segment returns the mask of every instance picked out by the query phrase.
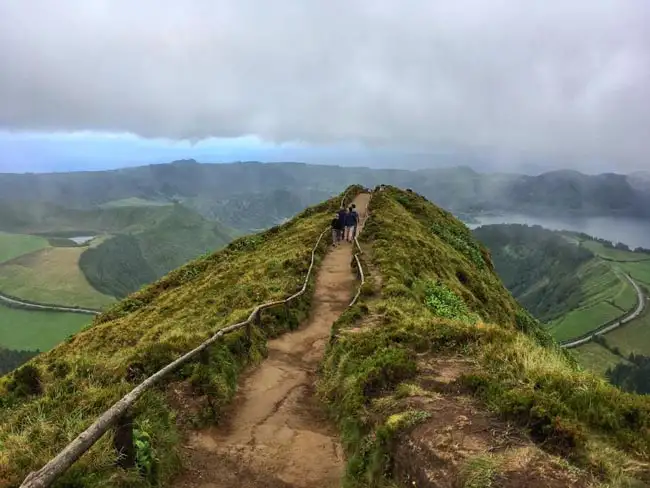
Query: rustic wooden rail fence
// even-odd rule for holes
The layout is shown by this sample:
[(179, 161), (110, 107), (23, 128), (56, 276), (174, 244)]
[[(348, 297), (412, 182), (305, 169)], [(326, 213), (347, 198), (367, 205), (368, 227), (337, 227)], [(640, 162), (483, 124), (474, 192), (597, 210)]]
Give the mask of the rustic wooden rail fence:
[[(81, 433), (53, 458), (40, 469), (29, 474), (19, 488), (47, 488), (85, 453), (111, 428), (115, 427), (113, 444), (118, 453), (118, 465), (123, 468), (131, 468), (136, 466), (136, 452), (133, 440), (133, 416), (130, 409), (143, 394), (166, 376), (184, 364), (200, 355), (226, 334), (245, 328), (250, 338), (253, 325), (261, 326), (261, 311), (283, 305), (288, 312), (289, 303), (300, 297), (306, 292), (316, 259), (316, 253), (324, 235), (331, 231), (328, 227), (319, 236), (312, 250), (310, 264), (303, 284), (300, 290), (287, 298), (262, 304), (255, 307), (246, 320), (224, 327), (200, 345), (175, 360), (144, 380), (97, 418), (97, 420)], [(355, 236), (355, 241), (358, 251), (354, 256), (357, 266), (357, 272), (361, 282), (359, 289), (350, 305), (354, 304), (358, 298), (364, 282), (364, 275), (358, 255), (362, 252)], [(341, 206), (345, 206), (348, 191), (342, 197)]]
[[(354, 253), (353, 258), (356, 264), (357, 274), (360, 281), (358, 289), (349, 306), (353, 306), (357, 301), (361, 293), (363, 285), (365, 284), (365, 277), (362, 265), (359, 257), (363, 252), (358, 240), (357, 236), (354, 237), (354, 243), (358, 251)], [(364, 226), (368, 218), (368, 208), (366, 208), (366, 212), (363, 221)]]

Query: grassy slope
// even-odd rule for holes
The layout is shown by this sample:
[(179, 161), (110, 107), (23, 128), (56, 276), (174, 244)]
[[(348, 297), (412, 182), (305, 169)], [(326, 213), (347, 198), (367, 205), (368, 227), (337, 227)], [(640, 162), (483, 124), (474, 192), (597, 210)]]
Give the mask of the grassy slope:
[(49, 246), (47, 239), (41, 237), (18, 234), (12, 234), (0, 232), (0, 263), (10, 260), (24, 254), (30, 253)]
[[(623, 360), (620, 357), (614, 354), (604, 347), (594, 342), (590, 342), (578, 348), (573, 351), (579, 363), (589, 370), (597, 373), (603, 375), (609, 367), (613, 368), (617, 364)], [(607, 339), (609, 342), (609, 335)]]
[(614, 271), (609, 263), (598, 260), (593, 260), (586, 264), (578, 271), (583, 290), (583, 297), (577, 308), (550, 324), (551, 332), (557, 340), (563, 340), (578, 336), (622, 315), (626, 311), (633, 309), (636, 304), (636, 293), (630, 283)]
[[(331, 214), (341, 201), (339, 197), (303, 212), (285, 225), (234, 241), (225, 249), (191, 262), (122, 301), (96, 319), (91, 327), (0, 381), (0, 486), (18, 482), (31, 470), (40, 466), (93, 421), (95, 417), (143, 378), (200, 343), (223, 326), (243, 320), (258, 303), (286, 297), (300, 288), (309, 265), (312, 247), (329, 222)], [(221, 343), (211, 349), (202, 362), (188, 365), (176, 373), (177, 384), (189, 389), (184, 403), (202, 406), (191, 418), (196, 421), (217, 420), (221, 406), (233, 396), (238, 373), (247, 362), (257, 360), (264, 354), (266, 337), (296, 326), (309, 309), (310, 292), (290, 309), (288, 320), (281, 308), (264, 313), (262, 329), (254, 329), (252, 340), (248, 340), (244, 331), (231, 334)], [(175, 449), (179, 440), (174, 409), (170, 404), (174, 389), (158, 390), (147, 393), (136, 408), (136, 426), (151, 436), (151, 447), (158, 461), (150, 477), (165, 480), (178, 466)], [(115, 457), (110, 436), (106, 436), (60, 481), (68, 486), (99, 486), (145, 486), (134, 472), (120, 473), (113, 468)], [(28, 396), (28, 383), (19, 379), (30, 376), (30, 368), (35, 368), (45, 392)], [(325, 238), (317, 253), (319, 262), (327, 247)]]
[(636, 305), (636, 293), (630, 282), (614, 269), (613, 263), (600, 259), (588, 245), (583, 249), (577, 247), (577, 238), (540, 228), (514, 225), (495, 225), (478, 228), (472, 234), (490, 248), (496, 268), (503, 281), (517, 299), (539, 319), (549, 324), (551, 333), (557, 340), (564, 340), (579, 336), (633, 309)]
[[(473, 369), (462, 376), (462, 383), (488, 408), (531, 432), (533, 440), (605, 481), (640, 476), (627, 461), (647, 458), (650, 448), (650, 399), (621, 392), (596, 376), (579, 371), (567, 354), (555, 347), (540, 326), (518, 306), (493, 273), (487, 253), (476, 244), (464, 225), (418, 196), (392, 189), (375, 195), (371, 203), (371, 217), (361, 238), (367, 250), (366, 260), (371, 280), (359, 305), (345, 313), (336, 325), (340, 337), (327, 352), (319, 392), (330, 406), (341, 427), (344, 442), (351, 457), (348, 466), (349, 485), (381, 484), (385, 470), (390, 474), (392, 454), (401, 438), (393, 420), (406, 418), (405, 429), (424, 417), (404, 410), (403, 393), (414, 389), (408, 384), (418, 377), (418, 359), (423, 356), (437, 358), (459, 354), (475, 363)], [(420, 391), (417, 397), (437, 395)]]
[(34, 350), (47, 351), (63, 340), (68, 336), (77, 332), (84, 326), (89, 324), (92, 319), (89, 315), (70, 313), (39, 311), (29, 311), (0, 305), (0, 347), (17, 350)]
[[(643, 287), (650, 290), (650, 256), (618, 249), (608, 248), (595, 241), (583, 241), (582, 245), (598, 255), (610, 260), (608, 263), (626, 272)], [(627, 356), (633, 352), (637, 354), (650, 355), (650, 309), (637, 319), (626, 325), (607, 334), (606, 339), (610, 346), (619, 348), (623, 356)], [(578, 358), (585, 359), (584, 365), (596, 371), (603, 371), (616, 356), (610, 357), (601, 364), (597, 364), (598, 357), (589, 353), (594, 349), (589, 345), (577, 347)]]
[(149, 200), (144, 199), (136, 197), (131, 197), (122, 199), (110, 201), (99, 206), (105, 208), (127, 207), (140, 206), (167, 206), (172, 205), (172, 202), (157, 201)]
[(85, 247), (49, 247), (36, 252), (24, 255), (0, 265), (0, 291), (12, 296), (35, 302), (50, 304), (95, 308), (99, 309), (111, 304), (116, 300), (112, 297), (101, 293), (92, 287), (79, 268), (79, 261), (81, 254), (85, 251)]
[(155, 221), (142, 231), (129, 234), (120, 234), (90, 249), (83, 254), (80, 261), (81, 270), (92, 285), (98, 290), (109, 295), (123, 297), (162, 276), (171, 270), (207, 252), (211, 252), (222, 247), (232, 240), (234, 236), (231, 230), (216, 222), (209, 222), (193, 211), (181, 205), (174, 205), (163, 218)]

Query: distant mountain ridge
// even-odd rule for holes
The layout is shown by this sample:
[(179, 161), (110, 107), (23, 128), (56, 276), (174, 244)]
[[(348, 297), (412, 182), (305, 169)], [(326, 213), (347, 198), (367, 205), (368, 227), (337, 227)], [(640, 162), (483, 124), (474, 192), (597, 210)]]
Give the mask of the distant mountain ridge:
[(341, 188), (354, 183), (370, 186), (385, 183), (415, 190), (444, 207), (456, 212), (513, 211), (534, 214), (557, 214), (581, 216), (621, 216), (650, 218), (650, 180), (642, 174), (626, 175), (612, 174), (588, 175), (568, 170), (554, 171), (535, 176), (507, 173), (481, 174), (468, 167), (410, 170), (336, 166), (299, 163), (270, 163), (248, 162), (216, 164), (201, 164), (191, 159), (168, 163), (106, 171), (39, 174), (0, 174), (0, 200), (11, 202), (27, 199), (38, 202), (85, 209), (121, 199), (134, 198), (156, 201), (180, 201), (210, 219), (217, 219), (228, 225), (246, 230), (270, 226), (293, 215), (300, 209), (338, 192)]

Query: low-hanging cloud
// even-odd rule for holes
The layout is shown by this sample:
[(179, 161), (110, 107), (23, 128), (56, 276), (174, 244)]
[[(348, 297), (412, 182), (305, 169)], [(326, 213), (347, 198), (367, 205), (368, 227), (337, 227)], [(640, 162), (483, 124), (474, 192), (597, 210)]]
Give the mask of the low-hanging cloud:
[(268, 141), (303, 141), (317, 144), (351, 140), (370, 145), (390, 145), (422, 151), (442, 146), (484, 148), (506, 155), (521, 154), (571, 161), (578, 166), (605, 162), (619, 169), (642, 168), (650, 151), (650, 4), (645, 0), (491, 0), (306, 0), (137, 0), (5, 0), (0, 3), (0, 128), (15, 130), (65, 131), (74, 130), (127, 131), (146, 137), (190, 138), (226, 137), (255, 134)]

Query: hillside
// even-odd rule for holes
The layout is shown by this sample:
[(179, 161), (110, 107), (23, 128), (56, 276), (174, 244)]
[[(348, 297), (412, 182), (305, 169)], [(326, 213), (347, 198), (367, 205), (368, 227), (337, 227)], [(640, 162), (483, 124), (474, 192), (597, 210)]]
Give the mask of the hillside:
[(549, 325), (549, 331), (557, 340), (562, 341), (577, 337), (598, 327), (634, 309), (637, 301), (636, 291), (620, 270), (591, 249), (592, 240), (580, 245), (577, 237), (560, 232), (547, 230), (540, 227), (515, 224), (481, 226), (473, 231), (474, 236), (490, 249), (497, 272), (507, 288), (523, 306), (541, 321)]
[[(196, 362), (182, 367), (164, 387), (146, 393), (134, 411), (140, 473), (116, 470), (110, 436), (105, 436), (62, 477), (59, 486), (144, 486), (157, 480), (183, 487), (212, 482), (217, 486), (312, 487), (296, 468), (328, 466), (318, 455), (332, 434), (315, 403), (303, 415), (319, 417), (321, 443), (282, 459), (292, 478), (278, 478), (265, 462), (270, 445), (247, 451), (246, 439), (240, 450), (250, 456), (237, 465), (216, 455), (219, 445), (212, 437), (203, 451), (191, 454), (190, 474), (203, 471), (219, 478), (178, 479), (180, 447), (197, 427), (221, 420), (235, 434), (248, 426), (227, 423), (270, 404), (271, 412), (249, 425), (256, 437), (303, 446), (306, 418), (289, 416), (296, 403), (322, 401), (339, 430), (347, 461), (346, 486), (444, 486), (487, 487), (646, 486), (650, 481), (647, 459), (650, 448), (650, 398), (624, 393), (578, 368), (501, 284), (488, 252), (461, 222), (416, 194), (391, 188), (373, 193), (367, 221), (360, 236), (365, 283), (355, 306), (341, 308), (319, 370), (273, 373), (275, 362), (292, 354), (291, 339), (274, 343), (275, 357), (263, 362), (268, 340), (304, 322), (299, 334), (308, 343), (319, 341), (308, 328), (321, 314), (308, 314), (313, 295), (333, 300), (337, 283), (313, 280), (300, 306), (263, 315), (261, 327), (232, 333)], [(93, 325), (50, 352), (37, 357), (15, 373), (0, 380), (0, 486), (16, 485), (31, 470), (41, 466), (106, 408), (146, 376), (192, 348), (219, 329), (247, 317), (255, 304), (288, 296), (302, 286), (313, 246), (341, 201), (337, 198), (306, 210), (286, 224), (257, 235), (238, 239), (222, 250), (189, 263), (130, 296), (96, 319)], [(315, 398), (307, 390), (291, 397), (293, 376), (318, 376)], [(224, 407), (234, 398), (239, 373), (246, 364), (262, 364), (250, 372), (232, 410)], [(329, 243), (322, 240), (316, 252), (318, 276)], [(330, 264), (321, 268), (333, 278), (344, 272)], [(340, 247), (327, 254), (346, 253), (349, 264), (352, 248)], [(263, 381), (251, 390), (249, 385), (257, 373)], [(279, 424), (264, 423), (277, 413)]]
[(496, 277), (487, 251), (478, 244), (460, 222), (418, 196), (393, 189), (373, 196), (370, 207), (371, 217), (361, 238), (370, 277), (361, 301), (335, 324), (335, 338), (325, 360), (320, 392), (338, 422), (349, 456), (347, 476), (361, 486), (388, 486), (386, 477), (403, 486), (499, 486), (503, 487), (646, 486), (650, 479), (647, 462), (649, 449), (650, 398), (620, 392), (600, 378), (580, 371), (563, 351), (557, 349), (535, 321), (518, 306)]
[[(259, 303), (288, 296), (300, 289), (309, 265), (312, 248), (341, 202), (337, 198), (307, 209), (290, 222), (262, 233), (234, 240), (224, 249), (192, 261), (125, 299), (97, 318), (91, 326), (49, 352), (40, 355), (12, 374), (0, 380), (0, 486), (15, 486), (33, 469), (39, 467), (94, 420), (95, 416), (131, 389), (137, 382), (200, 343), (221, 327), (241, 320)], [(309, 295), (290, 311), (288, 322), (282, 313), (265, 316), (262, 325), (249, 342), (244, 331), (230, 335), (224, 343), (212, 349), (205, 363), (192, 364), (176, 373), (169, 389), (152, 391), (139, 402), (136, 424), (148, 437), (157, 460), (156, 479), (165, 479), (178, 468), (178, 428), (175, 417), (181, 409), (186, 422), (200, 424), (217, 420), (221, 409), (234, 395), (238, 374), (246, 364), (258, 362), (265, 353), (266, 339), (297, 325), (309, 308)], [(117, 474), (111, 467), (114, 457), (109, 445), (111, 439), (105, 438), (66, 474), (61, 482), (73, 484), (85, 479), (85, 486), (133, 486), (135, 473)], [(192, 398), (189, 413), (174, 400), (174, 389), (189, 389), (187, 398)], [(328, 246), (323, 239), (316, 252), (319, 263)]]
[[(0, 199), (9, 204), (26, 201), (80, 209), (124, 201), (168, 202), (178, 200), (198, 211), (208, 219), (218, 219), (227, 225), (244, 230), (270, 226), (295, 214), (299, 209), (333, 195), (342, 187), (356, 182), (371, 187), (383, 183), (412, 188), (443, 207), (456, 212), (517, 212), (537, 215), (650, 217), (650, 189), (639, 175), (627, 176), (613, 174), (587, 175), (572, 171), (554, 171), (535, 176), (499, 173), (483, 174), (466, 167), (427, 169), (412, 171), (288, 163), (268, 163), (247, 162), (227, 164), (200, 164), (193, 160), (107, 171), (41, 174), (0, 174)], [(11, 217), (14, 226), (21, 224), (17, 213)], [(4, 220), (0, 203), (0, 223)]]
[(81, 255), (79, 265), (87, 280), (98, 290), (105, 294), (122, 298), (162, 276), (173, 269), (200, 255), (222, 247), (234, 238), (234, 232), (218, 223), (207, 221), (195, 212), (179, 204), (164, 208), (166, 212), (154, 221), (141, 223), (142, 230), (128, 233), (120, 233), (96, 246), (88, 249)]
[(547, 322), (566, 314), (577, 307), (584, 297), (578, 272), (582, 266), (594, 258), (593, 253), (569, 242), (558, 233), (535, 226), (504, 224), (478, 227), (472, 234), (489, 249), (498, 274), (506, 287), (522, 305), (541, 321)]

